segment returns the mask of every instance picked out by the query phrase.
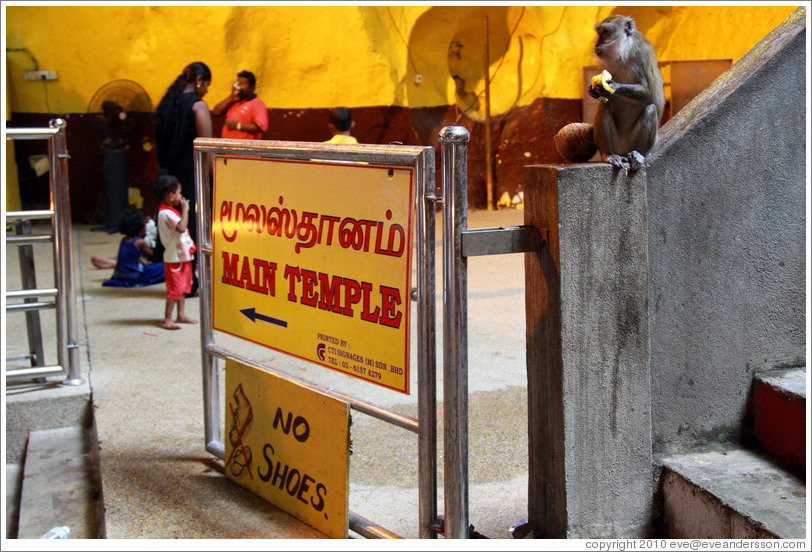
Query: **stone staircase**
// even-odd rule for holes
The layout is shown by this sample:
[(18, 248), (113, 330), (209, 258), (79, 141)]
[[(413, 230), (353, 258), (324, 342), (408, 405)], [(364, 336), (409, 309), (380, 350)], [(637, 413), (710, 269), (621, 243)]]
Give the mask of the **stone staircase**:
[(665, 456), (659, 459), (662, 469), (660, 481), (658, 526), (663, 535), (672, 538), (765, 538), (802, 539), (807, 537), (805, 472), (806, 462), (806, 366), (773, 370), (755, 375), (751, 391), (751, 409), (748, 426), (751, 437), (746, 446), (716, 445), (682, 454)]

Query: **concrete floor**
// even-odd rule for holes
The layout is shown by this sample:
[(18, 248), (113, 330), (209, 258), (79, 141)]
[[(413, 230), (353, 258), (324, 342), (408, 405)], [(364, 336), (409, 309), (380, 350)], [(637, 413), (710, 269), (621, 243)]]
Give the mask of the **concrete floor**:
[[(82, 369), (90, 381), (97, 425), (108, 538), (146, 539), (229, 538), (274, 539), (318, 539), (324, 536), (224, 477), (221, 461), (205, 450), (199, 327), (190, 325), (177, 332), (159, 328), (164, 304), (164, 284), (134, 289), (101, 287), (112, 271), (93, 268), (90, 255), (115, 256), (120, 235), (92, 231), (89, 225), (74, 226)], [(478, 531), (489, 538), (511, 538), (510, 526), (527, 516), (527, 467), (524, 290), (523, 254), (469, 258), (469, 419), (470, 521)], [(352, 412), (349, 509), (408, 539), (418, 537), (417, 436), (358, 412)], [(411, 395), (404, 395), (231, 338), (218, 336), (219, 342), (278, 369), (412, 416), (416, 411), (416, 370), (412, 369)], [(522, 225), (522, 210), (500, 211), (471, 211), (469, 228)], [(438, 351), (442, 352), (441, 221), (438, 217), (437, 280)], [(442, 423), (438, 448), (439, 509), (442, 513)], [(199, 319), (199, 299), (187, 300), (187, 313)], [(442, 410), (442, 374), (438, 374), (438, 410)], [(17, 269), (10, 254), (7, 278)], [(14, 340), (9, 337), (6, 355), (13, 356)], [(10, 322), (8, 334), (25, 329)], [(47, 253), (41, 262), (37, 252), (38, 267), (48, 263)]]

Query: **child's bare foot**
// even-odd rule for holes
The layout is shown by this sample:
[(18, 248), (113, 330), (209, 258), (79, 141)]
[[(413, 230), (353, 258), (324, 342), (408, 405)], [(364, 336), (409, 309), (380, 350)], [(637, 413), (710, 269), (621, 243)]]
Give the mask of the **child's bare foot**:
[(97, 256), (93, 255), (95, 256), (91, 256), (91, 263), (97, 268), (102, 269), (106, 269), (115, 268), (116, 264), (114, 260)]
[(170, 330), (177, 330), (181, 329), (181, 326), (175, 323), (170, 320), (165, 320), (161, 325), (162, 328)]
[(176, 320), (176, 321), (180, 323), (193, 324), (197, 324), (198, 320), (192, 318), (186, 315), (179, 315)]

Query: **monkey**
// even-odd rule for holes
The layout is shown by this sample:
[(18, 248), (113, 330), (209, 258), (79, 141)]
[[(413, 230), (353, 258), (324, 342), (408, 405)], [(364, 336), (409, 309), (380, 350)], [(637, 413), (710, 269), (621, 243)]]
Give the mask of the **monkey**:
[(599, 92), (600, 96), (608, 99), (599, 103), (594, 122), (594, 136), (603, 159), (617, 168), (639, 169), (643, 165), (644, 156), (656, 143), (659, 124), (665, 104), (663, 82), (653, 47), (643, 34), (637, 30), (634, 20), (630, 17), (612, 14), (595, 27), (597, 38), (594, 51), (601, 63), (602, 68), (613, 76), (607, 83), (611, 91)]
[(590, 141), (588, 123), (573, 123), (561, 129), (555, 138), (556, 147), (563, 158), (569, 161), (587, 161), (594, 153), (596, 147), (604, 161), (619, 169), (638, 170), (643, 166), (644, 156), (656, 144), (658, 129), (665, 103), (663, 83), (653, 46), (639, 30), (631, 16), (611, 15), (594, 27), (597, 35), (594, 51), (604, 72), (594, 80), (589, 94), (600, 99), (592, 126)]

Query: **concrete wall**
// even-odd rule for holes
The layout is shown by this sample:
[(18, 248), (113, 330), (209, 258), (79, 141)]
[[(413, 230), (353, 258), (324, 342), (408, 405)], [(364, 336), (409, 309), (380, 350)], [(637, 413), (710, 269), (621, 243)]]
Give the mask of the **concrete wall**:
[(652, 411), (652, 434), (655, 453), (682, 448), (710, 440), (731, 439), (740, 435), (753, 373), (778, 362), (793, 363), (805, 355), (805, 251), (806, 247), (805, 192), (807, 147), (806, 10), (800, 7), (787, 21), (767, 37), (661, 129), (660, 142), (648, 159), (648, 197)]

